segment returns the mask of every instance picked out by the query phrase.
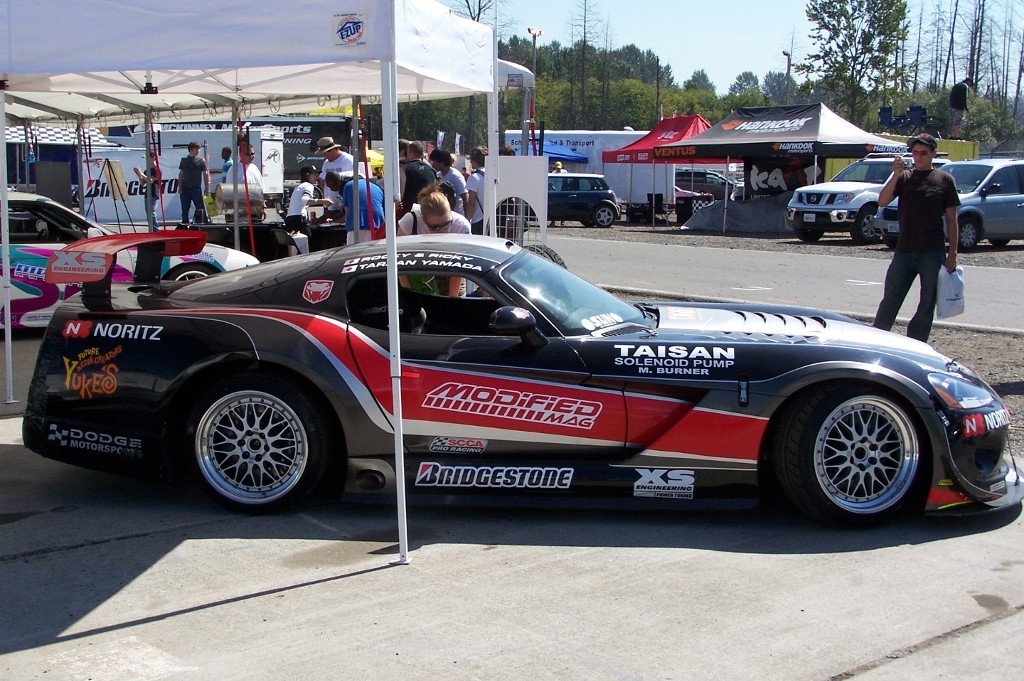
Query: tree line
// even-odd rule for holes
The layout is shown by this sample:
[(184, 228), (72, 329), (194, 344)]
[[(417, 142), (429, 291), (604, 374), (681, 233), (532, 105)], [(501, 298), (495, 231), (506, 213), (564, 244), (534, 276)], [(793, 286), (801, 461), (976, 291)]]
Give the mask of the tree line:
[[(920, 0), (912, 12), (907, 0), (808, 0), (805, 11), (812, 26), (806, 55), (793, 54), (792, 72), (739, 73), (726, 92), (718, 93), (704, 69), (697, 68), (680, 84), (671, 69), (655, 52), (634, 44), (613, 46), (610, 31), (601, 23), (597, 0), (578, 0), (571, 28), (572, 44), (549, 41), (534, 45), (530, 36), (508, 35), (499, 41), (499, 58), (532, 67), (535, 55), (537, 77), (535, 119), (547, 129), (651, 129), (662, 116), (700, 114), (713, 124), (738, 107), (822, 102), (864, 130), (878, 131), (878, 107), (889, 106), (899, 113), (911, 105), (925, 106), (929, 114), (945, 119), (950, 87), (968, 75), (975, 83), (962, 136), (980, 141), (985, 151), (1019, 150), (1024, 129), (1024, 104), (1021, 100), (1024, 54), (1023, 7), (1013, 0)], [(483, 96), (399, 105), (400, 136), (433, 141), (438, 131), (446, 131), (446, 141), (460, 133), (464, 155), (471, 146), (486, 143), (486, 116)], [(499, 106), (501, 130), (523, 128), (522, 91), (508, 90)], [(488, 21), (494, 0), (452, 0), (453, 9), (472, 19)]]

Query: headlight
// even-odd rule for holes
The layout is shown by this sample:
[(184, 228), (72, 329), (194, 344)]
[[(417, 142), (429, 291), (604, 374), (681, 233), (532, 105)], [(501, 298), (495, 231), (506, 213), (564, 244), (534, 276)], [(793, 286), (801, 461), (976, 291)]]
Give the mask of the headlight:
[(986, 388), (972, 384), (960, 378), (947, 374), (932, 373), (928, 375), (928, 379), (940, 398), (947, 407), (960, 410), (975, 409), (989, 405), (994, 401), (994, 397)]
[(841, 193), (836, 195), (835, 204), (843, 204), (851, 202), (857, 194), (850, 192), (852, 193)]

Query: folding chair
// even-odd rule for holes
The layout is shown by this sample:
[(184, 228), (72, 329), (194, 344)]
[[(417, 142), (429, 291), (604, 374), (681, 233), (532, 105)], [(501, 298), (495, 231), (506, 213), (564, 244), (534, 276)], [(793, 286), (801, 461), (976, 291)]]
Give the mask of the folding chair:
[(906, 124), (908, 133), (913, 134), (922, 131), (925, 126), (926, 111), (924, 107), (919, 105), (907, 106)]
[(892, 131), (893, 115), (893, 107), (878, 107), (878, 126), (881, 131)]

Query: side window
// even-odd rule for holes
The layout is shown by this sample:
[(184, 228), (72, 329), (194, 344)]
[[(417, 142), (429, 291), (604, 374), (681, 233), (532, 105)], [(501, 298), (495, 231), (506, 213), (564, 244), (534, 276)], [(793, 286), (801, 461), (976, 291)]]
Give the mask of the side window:
[(563, 179), (563, 191), (579, 191), (579, 178), (570, 177)]
[(1020, 194), (1021, 192), (1018, 176), (1012, 166), (1008, 166), (999, 169), (993, 174), (992, 179), (988, 184), (1000, 184), (1000, 194)]
[(563, 180), (566, 178), (554, 177), (549, 177), (549, 191), (563, 191)]
[[(9, 235), (11, 243), (18, 244), (35, 243), (39, 241), (47, 241), (46, 234), (48, 230), (45, 222), (40, 220), (30, 212), (17, 210), (13, 210), (8, 212), (10, 228)], [(41, 239), (40, 229), (43, 230)]]
[[(473, 295), (458, 297), (451, 297), (433, 292), (431, 288), (418, 285), (419, 280), (427, 278), (437, 279), (443, 275), (434, 273), (421, 275), (404, 275), (399, 290), (399, 327), (401, 332), (420, 335), (473, 336), (490, 335), (489, 325), (491, 316), (503, 303), (496, 299), (477, 281)], [(387, 330), (389, 322), (386, 276), (378, 275), (357, 279), (348, 286), (347, 307), (351, 323), (376, 330)]]
[(706, 178), (707, 183), (714, 185), (720, 186), (724, 186), (725, 182), (720, 176), (708, 174)]
[(579, 187), (580, 191), (589, 191), (593, 189), (592, 182), (591, 178), (579, 178)]

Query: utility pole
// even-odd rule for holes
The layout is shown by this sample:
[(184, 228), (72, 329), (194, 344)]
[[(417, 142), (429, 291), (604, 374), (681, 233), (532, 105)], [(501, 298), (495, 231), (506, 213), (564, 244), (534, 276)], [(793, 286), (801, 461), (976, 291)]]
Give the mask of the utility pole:
[(531, 69), (536, 79), (537, 71), (536, 53), (537, 45), (537, 38), (543, 34), (543, 30), (535, 28), (529, 27), (526, 29), (532, 37), (532, 64)]
[(791, 62), (791, 54), (788, 50), (781, 53), (786, 57), (787, 62), (785, 87), (784, 104), (788, 105), (790, 101)]

